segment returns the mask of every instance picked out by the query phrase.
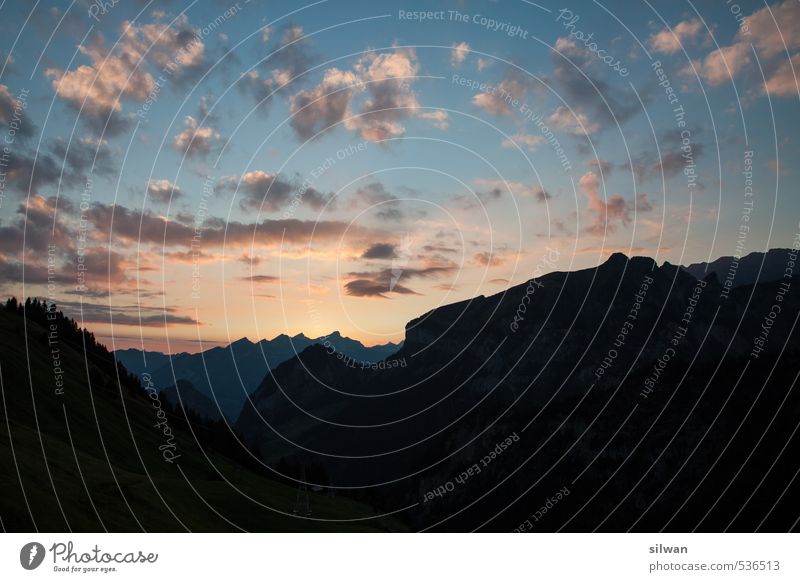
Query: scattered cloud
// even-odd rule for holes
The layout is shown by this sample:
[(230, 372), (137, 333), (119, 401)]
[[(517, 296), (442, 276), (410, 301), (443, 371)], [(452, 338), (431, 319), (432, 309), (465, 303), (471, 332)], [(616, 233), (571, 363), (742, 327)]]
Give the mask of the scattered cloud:
[(458, 67), (466, 59), (470, 52), (470, 45), (466, 42), (463, 41), (459, 43), (453, 43), (451, 53), (451, 63), (454, 67)]
[(89, 62), (67, 72), (56, 68), (47, 68), (44, 75), (51, 80), (56, 94), (94, 128), (109, 134), (118, 133), (129, 126), (130, 119), (123, 115), (123, 100), (142, 102), (156, 89), (156, 79), (147, 69), (148, 65), (169, 70), (173, 79), (178, 80), (191, 71), (199, 69), (203, 63), (205, 46), (194, 28), (189, 25), (186, 16), (182, 14), (173, 25), (158, 23), (142, 25), (126, 21), (120, 24), (120, 36), (113, 48), (107, 48), (102, 34), (95, 35), (89, 44), (79, 46), (78, 50)]
[(481, 252), (473, 254), (473, 261), (478, 265), (484, 267), (490, 267), (501, 266), (505, 262), (502, 257), (487, 251), (488, 252)]
[[(780, 4), (768, 5), (755, 11), (744, 19), (744, 25), (739, 28), (732, 44), (715, 49), (702, 58), (692, 61), (692, 66), (687, 66), (680, 72), (686, 76), (693, 76), (695, 69), (703, 80), (713, 86), (718, 86), (735, 78), (748, 68), (753, 62), (751, 44), (755, 46), (758, 56), (760, 66), (763, 70), (768, 83), (760, 88), (761, 93), (779, 96), (788, 96), (797, 94), (797, 83), (792, 68), (798, 65), (798, 53), (787, 55), (787, 51), (794, 51), (800, 48), (800, 4), (793, 0), (786, 0)], [(753, 85), (763, 85), (759, 74), (753, 73)]]
[(700, 35), (704, 29), (702, 22), (697, 18), (680, 22), (670, 29), (665, 28), (654, 34), (649, 39), (649, 44), (652, 51), (666, 54), (673, 54), (678, 52), (684, 44), (695, 41)]
[(576, 135), (589, 135), (595, 133), (600, 130), (599, 124), (592, 122), (586, 114), (576, 111), (570, 111), (566, 106), (560, 106), (547, 118), (547, 122), (551, 127)]
[(178, 186), (166, 179), (159, 179), (148, 182), (147, 191), (148, 196), (156, 202), (165, 204), (184, 195)]
[[(345, 71), (335, 68), (327, 69), (321, 82), (311, 89), (298, 92), (290, 97), (291, 125), (300, 139), (316, 138), (332, 127), (340, 124), (369, 141), (381, 141), (405, 134), (404, 120), (413, 117), (432, 120), (435, 126), (442, 129), (447, 127), (447, 113), (440, 110), (429, 111), (422, 108), (412, 87), (419, 68), (414, 49), (395, 48), (391, 51), (379, 53), (371, 50), (364, 53), (351, 70)], [(363, 95), (363, 99), (356, 103), (358, 97)]]
[(213, 127), (207, 126), (199, 126), (197, 120), (190, 115), (185, 117), (184, 122), (184, 130), (177, 134), (173, 140), (173, 147), (179, 152), (187, 157), (204, 157), (210, 153), (220, 140), (220, 135)]
[(594, 172), (587, 172), (580, 179), (578, 184), (581, 191), (588, 199), (587, 209), (592, 219), (586, 230), (588, 234), (600, 236), (614, 233), (619, 225), (626, 226), (631, 223), (631, 212), (643, 213), (654, 209), (648, 198), (647, 194), (642, 193), (637, 196), (634, 202), (630, 203), (621, 195), (616, 193), (603, 200), (600, 194), (600, 179)]

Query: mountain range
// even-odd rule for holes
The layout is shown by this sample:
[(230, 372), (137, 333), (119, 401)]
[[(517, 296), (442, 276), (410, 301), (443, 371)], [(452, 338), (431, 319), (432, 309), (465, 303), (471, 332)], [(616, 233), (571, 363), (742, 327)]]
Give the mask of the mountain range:
[[(406, 506), (414, 529), (511, 531), (540, 511), (537, 530), (722, 530), (789, 529), (797, 517), (800, 462), (797, 434), (800, 402), (795, 386), (800, 343), (796, 325), (800, 312), (799, 277), (737, 285), (727, 294), (716, 272), (697, 279), (689, 270), (657, 265), (652, 259), (615, 254), (598, 267), (572, 272), (553, 272), (489, 297), (482, 296), (435, 309), (407, 323), (405, 342), (392, 359), (408, 362), (406, 366), (364, 371), (344, 365), (315, 345), (273, 369), (246, 403), (235, 428), (264, 461), (278, 467), (286, 463), (321, 467), (327, 484), (359, 492), (386, 511)], [(541, 507), (564, 487), (571, 493), (543, 517)]]
[(383, 360), (398, 350), (400, 345), (391, 343), (366, 348), (361, 342), (343, 336), (337, 331), (328, 335), (311, 339), (301, 333), (292, 337), (282, 334), (271, 340), (251, 341), (245, 337), (225, 346), (218, 346), (195, 354), (185, 353), (170, 355), (154, 351), (142, 351), (134, 348), (114, 351), (114, 355), (127, 369), (141, 378), (146, 376), (158, 391), (172, 387), (170, 398), (178, 398), (174, 388), (177, 382), (182, 382), (180, 391), (192, 394), (190, 407), (200, 407), (203, 414), (208, 415), (216, 411), (233, 422), (237, 417), (247, 396), (255, 390), (269, 370), (313, 345), (321, 345), (328, 351), (344, 356), (348, 361), (373, 363)]
[(789, 253), (794, 252), (790, 249), (778, 248), (763, 252), (752, 252), (741, 257), (723, 256), (711, 262), (699, 262), (683, 267), (687, 272), (697, 278), (704, 278), (714, 272), (722, 283), (729, 278), (733, 287), (780, 280), (784, 275)]
[[(9, 304), (0, 314), (0, 377), (8, 432), (0, 434), (0, 460), (18, 469), (0, 475), (6, 494), (0, 501), (4, 527), (11, 530), (85, 531), (282, 530), (315, 528), (444, 531), (786, 531), (796, 529), (800, 516), (800, 391), (796, 390), (800, 357), (800, 277), (795, 276), (795, 251), (783, 251), (784, 267), (746, 284), (741, 260), (734, 285), (726, 286), (728, 264), (698, 271), (616, 253), (599, 266), (572, 272), (552, 272), (490, 296), (481, 296), (431, 310), (406, 323), (405, 340), (371, 366), (357, 366), (343, 356), (344, 338), (329, 342), (281, 336), (263, 346), (245, 339), (198, 354), (186, 374), (205, 359), (215, 373), (203, 389), (202, 378), (175, 379), (168, 364), (193, 355), (132, 354), (131, 370), (84, 331), (58, 313), (58, 376), (54, 367), (49, 314), (43, 303)], [(241, 373), (259, 358), (269, 369), (258, 379)], [(164, 462), (162, 449), (174, 446), (180, 461)], [(161, 409), (171, 428), (169, 440), (158, 422)], [(302, 516), (314, 512), (312, 522), (296, 519), (300, 499)], [(240, 411), (225, 397), (241, 393)]]

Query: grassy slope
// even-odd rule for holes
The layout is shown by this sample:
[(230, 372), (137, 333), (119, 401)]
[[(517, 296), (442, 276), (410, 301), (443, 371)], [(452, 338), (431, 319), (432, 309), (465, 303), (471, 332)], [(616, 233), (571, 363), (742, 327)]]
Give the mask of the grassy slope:
[[(2, 373), (2, 398), (0, 402), (0, 515), (3, 527), (10, 531), (141, 531), (225, 531), (237, 529), (223, 518), (248, 531), (350, 531), (403, 529), (401, 524), (392, 519), (371, 519), (349, 523), (300, 519), (292, 515), (297, 491), (294, 487), (267, 479), (212, 451), (201, 451), (187, 431), (178, 435), (177, 447), (181, 457), (172, 465), (164, 461), (158, 448), (166, 439), (155, 427), (157, 413), (149, 399), (135, 393), (122, 395), (116, 379), (104, 374), (87, 375), (83, 354), (61, 345), (65, 384), (63, 395), (56, 395), (52, 362), (42, 326), (27, 322), (28, 354), (25, 348), (25, 320), (18, 315), (0, 310), (0, 369)], [(373, 513), (369, 507), (343, 497), (309, 493), (313, 519), (332, 520), (365, 517)], [(89, 390), (87, 376), (94, 378), (96, 386)]]

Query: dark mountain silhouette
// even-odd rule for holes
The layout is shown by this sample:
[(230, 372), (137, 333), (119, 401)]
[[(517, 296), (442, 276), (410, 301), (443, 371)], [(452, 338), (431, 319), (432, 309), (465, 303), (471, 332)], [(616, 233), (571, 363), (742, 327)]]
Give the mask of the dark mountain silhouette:
[(221, 415), (217, 407), (212, 400), (203, 394), (196, 390), (190, 382), (185, 380), (179, 380), (176, 385), (171, 386), (161, 391), (160, 396), (176, 410), (185, 410), (187, 414), (192, 413), (203, 419), (217, 421), (221, 419)]
[[(0, 434), (0, 514), (4, 531), (96, 532), (187, 531), (239, 531), (379, 530), (403, 528), (396, 520), (368, 518), (375, 513), (366, 505), (341, 497), (309, 491), (309, 504), (316, 520), (300, 519), (293, 514), (298, 485), (264, 468), (225, 423), (205, 420), (172, 406), (162, 398), (156, 399), (92, 335), (55, 309), (35, 299), (19, 305), (12, 298), (0, 312), (0, 414), (5, 425)], [(286, 475), (298, 472), (287, 464)]]
[(771, 249), (766, 252), (752, 252), (737, 260), (732, 256), (723, 256), (709, 263), (702, 262), (691, 264), (683, 268), (693, 276), (702, 279), (714, 272), (722, 283), (729, 279), (732, 287), (751, 285), (758, 282), (770, 282), (782, 279), (787, 265), (788, 256), (792, 249)]
[(337, 331), (329, 335), (312, 339), (300, 334), (292, 337), (282, 334), (271, 340), (252, 342), (246, 338), (242, 338), (224, 347), (215, 347), (196, 354), (183, 353), (171, 356), (156, 352), (145, 352), (135, 349), (115, 351), (115, 355), (120, 362), (141, 377), (145, 373), (156, 389), (163, 390), (181, 380), (189, 382), (196, 391), (209, 399), (215, 410), (219, 411), (232, 422), (236, 419), (247, 396), (254, 391), (269, 370), (315, 344), (322, 344), (327, 351), (340, 353), (359, 362), (377, 362), (398, 351), (399, 345), (391, 343), (367, 348), (358, 341), (344, 337)]
[(175, 359), (188, 354), (184, 352), (170, 356), (159, 351), (140, 350), (132, 348), (121, 350), (116, 350), (113, 352), (116, 359), (124, 365), (128, 371), (138, 376), (145, 372), (158, 369), (168, 364), (171, 358)]
[(800, 399), (795, 388), (800, 347), (796, 325), (800, 310), (799, 277), (736, 287), (724, 299), (719, 277), (713, 273), (700, 280), (685, 270), (657, 266), (652, 259), (615, 254), (599, 267), (570, 273), (554, 272), (490, 297), (482, 296), (433, 310), (407, 324), (405, 345), (391, 358), (408, 364), (363, 371), (343, 363), (314, 345), (268, 373), (240, 414), (236, 427), (269, 463), (320, 464), (334, 487), (344, 487), (388, 510), (404, 507), (414, 527), (461, 531), (526, 529), (590, 531), (661, 530), (784, 530), (797, 527), (800, 459), (796, 430), (800, 419)]

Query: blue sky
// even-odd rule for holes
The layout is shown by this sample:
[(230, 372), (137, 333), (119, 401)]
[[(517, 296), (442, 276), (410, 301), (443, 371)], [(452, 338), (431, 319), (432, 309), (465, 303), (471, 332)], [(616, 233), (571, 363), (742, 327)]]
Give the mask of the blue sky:
[[(207, 1), (188, 3), (5, 2), (0, 9), (0, 120), (4, 136), (11, 139), (0, 208), (0, 237), (4, 292), (17, 295), (48, 294), (118, 347), (141, 345), (174, 351), (287, 332), (320, 335), (337, 329), (368, 344), (402, 340), (404, 323), (437, 305), (502, 290), (527, 280), (556, 249), (558, 260), (544, 270), (570, 270), (596, 265), (615, 250), (683, 264), (792, 244), (800, 216), (796, 182), (800, 5), (796, 2), (595, 3), (505, 2), (243, 2)], [(56, 257), (48, 273), (47, 247), (54, 244)]]

